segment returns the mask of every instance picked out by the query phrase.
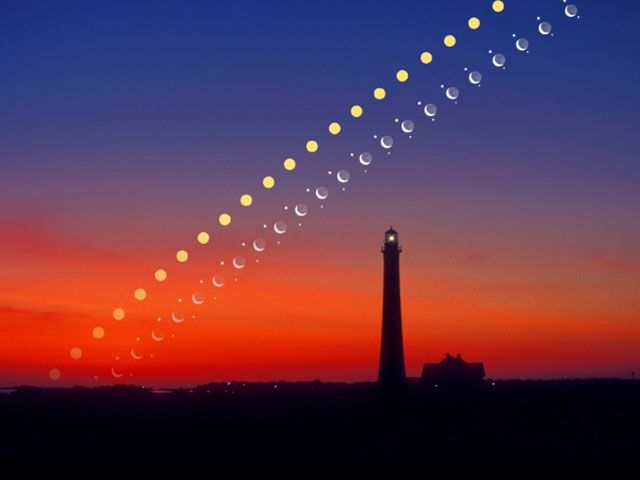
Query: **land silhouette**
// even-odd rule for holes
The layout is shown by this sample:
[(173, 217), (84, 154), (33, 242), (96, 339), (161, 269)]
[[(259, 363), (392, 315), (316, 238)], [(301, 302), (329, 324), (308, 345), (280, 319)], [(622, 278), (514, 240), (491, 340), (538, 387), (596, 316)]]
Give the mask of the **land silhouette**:
[(474, 387), (428, 387), (419, 380), (408, 379), (403, 389), (391, 396), (376, 383), (271, 382), (265, 383), (214, 383), (190, 389), (158, 390), (129, 386), (58, 389), (22, 387), (0, 397), (0, 424), (2, 428), (0, 456), (4, 466), (15, 463), (34, 465), (69, 464), (125, 464), (138, 463), (154, 466), (194, 463), (241, 464), (403, 464), (446, 463), (465, 464), (517, 462), (551, 462), (584, 463), (632, 460), (638, 453), (640, 382), (631, 380), (497, 381)]

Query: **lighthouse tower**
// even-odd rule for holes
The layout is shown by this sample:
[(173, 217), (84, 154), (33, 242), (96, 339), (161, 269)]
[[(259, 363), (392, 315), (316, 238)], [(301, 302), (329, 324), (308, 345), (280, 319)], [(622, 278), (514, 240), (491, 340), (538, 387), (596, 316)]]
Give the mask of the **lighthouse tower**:
[(387, 387), (398, 387), (404, 384), (405, 374), (401, 313), (399, 263), (401, 249), (398, 242), (398, 233), (391, 227), (385, 234), (384, 245), (382, 251), (384, 260), (382, 333), (379, 372), (378, 381), (380, 385)]

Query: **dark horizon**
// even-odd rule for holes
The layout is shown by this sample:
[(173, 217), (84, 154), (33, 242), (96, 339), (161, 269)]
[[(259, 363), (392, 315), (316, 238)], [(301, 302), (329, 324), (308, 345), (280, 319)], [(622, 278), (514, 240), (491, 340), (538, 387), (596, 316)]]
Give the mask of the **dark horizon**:
[(493, 387), (464, 389), (423, 389), (410, 383), (402, 395), (389, 396), (373, 384), (280, 384), (277, 389), (271, 384), (241, 386), (226, 383), (161, 394), (129, 386), (22, 391), (0, 396), (0, 422), (3, 426), (0, 458), (6, 466), (18, 463), (30, 466), (68, 464), (143, 464), (152, 469), (158, 465), (223, 464), (293, 464), (424, 465), (425, 460), (434, 465), (455, 461), (457, 465), (476, 465), (496, 462), (584, 464), (604, 462), (626, 462), (635, 457), (638, 446), (640, 382), (629, 381), (572, 382), (497, 382)]
[[(240, 384), (255, 385), (294, 384), (311, 384), (318, 383), (324, 385), (378, 385), (377, 379), (367, 380), (347, 381), (325, 380), (319, 378), (290, 380), (278, 379), (260, 381), (239, 379), (231, 380), (213, 380), (196, 384), (182, 384), (178, 385), (162, 384), (147, 385), (134, 383), (117, 383), (109, 385), (87, 385), (77, 384), (64, 386), (60, 385), (10, 384), (0, 386), (0, 390), (5, 390), (25, 388), (31, 388), (41, 390), (70, 390), (75, 388), (86, 389), (107, 389), (115, 387), (129, 387), (145, 389), (178, 390), (193, 389), (210, 385)], [(484, 382), (488, 388), (493, 383), (499, 384), (536, 382), (543, 383), (573, 382), (577, 383), (600, 382), (634, 382), (640, 380), (635, 376), (630, 374), (629, 377), (567, 377), (545, 378), (495, 378), (488, 376)], [(421, 376), (406, 376), (407, 384), (414, 385), (421, 384)]]

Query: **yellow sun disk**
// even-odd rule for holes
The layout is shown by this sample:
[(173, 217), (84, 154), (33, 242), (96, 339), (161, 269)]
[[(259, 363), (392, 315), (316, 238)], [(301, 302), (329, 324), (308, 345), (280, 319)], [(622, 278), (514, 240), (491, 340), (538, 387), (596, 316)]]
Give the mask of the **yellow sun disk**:
[(197, 240), (200, 244), (204, 245), (207, 244), (210, 240), (210, 236), (208, 232), (203, 231), (197, 234)]
[(244, 207), (248, 207), (252, 204), (253, 200), (252, 196), (248, 194), (243, 194), (240, 198), (240, 204)]
[(380, 87), (374, 89), (373, 95), (375, 99), (380, 100), (384, 99), (386, 96), (386, 92), (384, 88)]
[(142, 288), (139, 288), (134, 291), (134, 298), (139, 301), (141, 301), (145, 299), (147, 295), (146, 291)]
[(82, 356), (82, 350), (79, 348), (75, 347), (70, 350), (70, 357), (75, 360), (77, 360), (81, 358)]
[(318, 150), (319, 146), (317, 141), (313, 140), (309, 140), (306, 144), (306, 150), (310, 153), (314, 153)]
[(176, 258), (178, 262), (183, 263), (187, 261), (189, 257), (188, 252), (185, 250), (179, 250), (176, 254)]
[(402, 83), (407, 81), (409, 77), (409, 73), (406, 70), (402, 69), (396, 73), (396, 77), (398, 81)]
[(157, 269), (154, 274), (154, 277), (157, 281), (162, 282), (166, 280), (167, 278), (167, 272), (163, 269)]
[(359, 105), (353, 105), (350, 110), (351, 115), (355, 118), (358, 118), (362, 116), (363, 112), (363, 108)]
[(420, 61), (424, 64), (429, 64), (433, 61), (433, 57), (431, 53), (427, 51), (423, 52), (422, 52), (420, 56)]
[(341, 125), (337, 122), (332, 122), (329, 126), (328, 128), (329, 132), (333, 135), (338, 135), (341, 131)]
[(275, 185), (275, 179), (271, 176), (265, 176), (263, 179), (262, 183), (264, 188), (266, 189), (270, 189), (274, 187)]
[(124, 319), (125, 317), (125, 311), (121, 308), (115, 308), (113, 312), (113, 317), (114, 319), (119, 321)]
[(226, 213), (222, 213), (221, 215), (220, 213), (218, 220), (220, 225), (224, 226), (228, 226), (231, 222), (231, 217), (230, 215)]
[(480, 20), (476, 17), (470, 17), (468, 21), (468, 25), (470, 29), (475, 30), (479, 28), (480, 26)]
[(503, 11), (505, 7), (504, 2), (500, 0), (495, 0), (492, 5), (492, 9), (496, 12), (499, 13)]
[(97, 326), (99, 327), (95, 327), (92, 332), (93, 337), (97, 339), (102, 339), (105, 335), (105, 331), (103, 327)]
[(451, 47), (455, 46), (457, 41), (455, 36), (450, 34), (444, 37), (444, 42), (445, 46), (450, 47)]
[(291, 171), (295, 169), (296, 165), (296, 161), (292, 158), (288, 158), (284, 160), (283, 164), (284, 168), (288, 171)]

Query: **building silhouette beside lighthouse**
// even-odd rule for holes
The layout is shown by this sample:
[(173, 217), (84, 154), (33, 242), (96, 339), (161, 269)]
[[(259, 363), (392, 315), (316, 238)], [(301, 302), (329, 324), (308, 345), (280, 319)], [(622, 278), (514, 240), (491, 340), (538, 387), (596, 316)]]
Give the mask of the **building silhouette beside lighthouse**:
[(404, 385), (406, 376), (404, 357), (401, 311), (399, 259), (402, 250), (399, 245), (398, 233), (391, 227), (385, 234), (382, 250), (383, 256), (383, 305), (381, 347), (378, 381), (380, 385), (387, 387), (398, 387)]
[[(400, 268), (399, 261), (402, 250), (399, 244), (398, 232), (391, 227), (385, 233), (383, 246), (381, 250), (383, 257), (383, 289), (382, 330), (378, 382), (381, 387), (392, 390), (401, 388), (406, 382), (402, 325), (400, 282)], [(424, 386), (435, 387), (444, 386), (468, 387), (482, 384), (485, 376), (485, 371), (482, 363), (469, 363), (463, 360), (460, 354), (455, 357), (447, 353), (444, 359), (438, 363), (426, 363), (423, 368), (421, 381)]]

